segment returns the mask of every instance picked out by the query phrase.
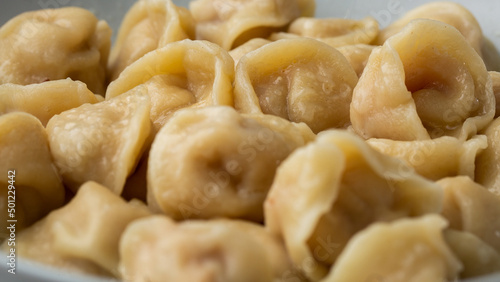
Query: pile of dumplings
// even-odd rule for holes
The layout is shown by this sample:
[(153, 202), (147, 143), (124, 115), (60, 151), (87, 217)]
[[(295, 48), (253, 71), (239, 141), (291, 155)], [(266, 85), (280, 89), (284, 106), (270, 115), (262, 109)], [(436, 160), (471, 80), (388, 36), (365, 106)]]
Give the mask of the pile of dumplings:
[[(138, 0), (125, 15), (112, 47), (110, 26), (85, 9), (73, 7), (27, 12), (12, 19), (0, 28), (0, 234), (6, 239), (8, 170), (15, 170), (17, 256), (71, 272), (130, 281), (256, 281), (393, 282), (450, 281), (500, 272), (500, 109), (500, 57), (472, 14), (466, 8), (451, 2), (435, 2), (418, 7), (383, 29), (375, 19), (314, 18), (315, 0), (194, 0), (186, 8), (177, 6), (170, 0)], [(5, 240), (0, 248), (7, 253), (10, 248)]]

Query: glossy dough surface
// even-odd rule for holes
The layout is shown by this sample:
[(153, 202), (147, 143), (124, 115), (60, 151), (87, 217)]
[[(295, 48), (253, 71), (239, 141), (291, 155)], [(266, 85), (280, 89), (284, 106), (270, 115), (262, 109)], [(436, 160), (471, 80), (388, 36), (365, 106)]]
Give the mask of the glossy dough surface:
[(226, 217), (247, 219), (259, 222), (263, 220), (263, 202), (274, 178), (276, 169), (291, 152), (314, 138), (314, 134), (303, 124), (294, 124), (277, 117), (242, 115), (228, 107), (209, 107), (202, 109), (189, 109), (180, 111), (160, 130), (151, 148), (148, 166), (148, 203), (153, 210), (162, 212), (175, 219)]
[(57, 9), (49, 9), (24, 13), (14, 18), (0, 28), (0, 84), (11, 83), (24, 85), (43, 82), (49, 80), (65, 79), (69, 77), (74, 80), (79, 80), (85, 83), (92, 92), (103, 95), (105, 91), (105, 84), (106, 68), (111, 40), (111, 30), (105, 21), (99, 21), (90, 11), (80, 8), (69, 7)]

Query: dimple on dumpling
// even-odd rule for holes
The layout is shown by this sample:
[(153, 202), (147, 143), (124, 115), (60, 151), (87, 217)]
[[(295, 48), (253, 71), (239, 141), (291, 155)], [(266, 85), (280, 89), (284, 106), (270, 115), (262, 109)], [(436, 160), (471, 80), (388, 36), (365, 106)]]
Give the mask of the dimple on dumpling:
[[(143, 203), (136, 201), (127, 202), (104, 187), (94, 182), (86, 182), (78, 191), (74, 198), (65, 206), (52, 212), (46, 217), (29, 228), (16, 235), (17, 255), (22, 259), (31, 259), (62, 270), (102, 276), (112, 276), (119, 277), (118, 265), (119, 261), (119, 240), (127, 225), (131, 222), (142, 217), (148, 217), (151, 213)], [(5, 243), (0, 247), (4, 250), (9, 249), (8, 245)]]
[(373, 50), (366, 67), (354, 90), (350, 111), (352, 126), (355, 132), (365, 138), (384, 138), (404, 141), (423, 140), (445, 136), (450, 136), (465, 140), (469, 138), (485, 127), (494, 118), (495, 104), (491, 80), (481, 58), (454, 27), (438, 21), (420, 19), (412, 21), (403, 30), (386, 41), (383, 46)]
[(365, 281), (380, 281), (393, 282), (406, 281), (410, 282), (431, 281), (453, 281), (458, 278), (458, 274), (462, 269), (462, 265), (447, 244), (442, 233), (447, 224), (443, 218), (437, 215), (429, 215), (414, 219), (400, 219), (390, 223), (375, 223), (357, 234), (351, 239), (334, 266), (329, 276), (321, 281), (328, 282)]
[(118, 195), (122, 192), (127, 176), (132, 172), (141, 156), (150, 133), (151, 127), (149, 114), (150, 108), (150, 102), (146, 94), (141, 95), (124, 95), (96, 104), (85, 104), (77, 108), (71, 109), (53, 117), (47, 125), (47, 129), (52, 156), (65, 184), (75, 192), (84, 183), (91, 180), (95, 181), (105, 186)]
[(292, 261), (314, 281), (321, 280), (329, 273), (337, 258), (353, 235), (375, 222), (382, 221), (390, 221), (404, 217), (413, 217), (429, 213), (436, 213), (441, 210), (442, 200), (442, 191), (438, 185), (416, 174), (413, 170), (398, 159), (378, 153), (359, 137), (349, 132), (338, 130), (330, 130), (318, 134), (316, 141), (292, 153), (280, 166), (268, 196), (265, 202), (265, 225), (275, 234), (282, 236)]
[(194, 39), (195, 27), (194, 21), (190, 13), (186, 8), (177, 6), (170, 0), (138, 0), (130, 9), (125, 16), (119, 30), (116, 42), (111, 52), (109, 62), (109, 76), (111, 81), (116, 79), (121, 72), (128, 66), (149, 52), (164, 46), (169, 43), (178, 41), (189, 38)]
[(162, 212), (176, 220), (191, 218), (207, 218), (222, 217), (247, 219), (259, 222), (263, 219), (263, 203), (274, 177), (276, 169), (285, 158), (295, 149), (314, 139), (314, 135), (305, 124), (294, 124), (275, 116), (253, 115), (243, 115), (236, 112), (233, 108), (220, 106), (197, 109), (187, 109), (178, 111), (158, 133), (150, 149), (148, 168), (148, 204), (153, 210)]
[(378, 24), (374, 18), (369, 17), (359, 20), (340, 18), (316, 18), (302, 17), (293, 21), (288, 28), (287, 33), (281, 32), (272, 34), (270, 38), (272, 40), (276, 40), (290, 38), (296, 38), (297, 36), (313, 38), (328, 44), (333, 47), (338, 47), (347, 45), (362, 44), (370, 44), (376, 37), (379, 31)]
[(260, 281), (264, 282), (283, 281), (304, 281), (301, 275), (292, 268), (283, 246), (279, 239), (272, 236), (260, 225), (244, 221), (222, 219), (203, 221), (189, 220), (177, 224), (167, 217), (158, 215), (138, 220), (129, 225), (120, 241), (120, 253), (121, 257), (120, 270), (123, 277), (126, 281), (232, 281), (251, 282)]
[(235, 95), (235, 108), (244, 113), (261, 113), (279, 116), (294, 122), (305, 122), (315, 133), (331, 128), (345, 128), (350, 124), (349, 113), (349, 107), (352, 97), (352, 92), (358, 80), (357, 76), (346, 58), (334, 48), (314, 39), (301, 38), (281, 40), (267, 44), (241, 58), (237, 66), (234, 91)]
[(463, 175), (474, 178), (476, 157), (487, 148), (488, 144), (486, 135), (476, 135), (469, 140), (463, 141), (457, 139), (449, 136), (445, 136), (434, 139), (427, 140), (407, 141), (400, 141), (385, 139), (372, 138), (367, 140), (367, 143), (382, 153), (396, 157), (405, 161), (421, 175), (425, 177), (436, 181), (442, 178)]
[[(65, 193), (63, 185), (51, 157), (46, 130), (38, 119), (30, 114), (19, 112), (0, 115), (0, 168), (4, 172), (0, 179), (0, 214), (1, 226), (0, 238), (8, 238), (7, 219), (16, 219), (16, 230), (20, 231), (41, 218), (54, 209), (58, 208), (64, 204)], [(8, 203), (14, 201), (15, 203), (13, 217), (9, 218)]]
[(301, 16), (313, 16), (315, 8), (315, 0), (197, 0), (190, 2), (189, 8), (196, 22), (196, 35), (197, 39), (207, 40), (215, 43), (228, 50), (238, 46), (253, 38), (264, 38), (277, 29), (283, 28), (293, 20)]
[(106, 68), (111, 41), (111, 30), (105, 21), (99, 21), (90, 11), (75, 7), (67, 7), (56, 9), (49, 9), (23, 13), (12, 19), (0, 28), (0, 84), (11, 83), (24, 85), (43, 82), (49, 80), (54, 80), (70, 78), (84, 82), (93, 93), (104, 94)]
[(127, 95), (147, 94), (151, 101), (151, 109), (150, 114), (155, 133), (164, 125), (174, 112), (181, 108), (192, 107), (200, 107), (216, 105), (233, 105), (234, 62), (228, 53), (219, 46), (210, 42), (185, 40), (172, 43), (149, 53), (138, 60), (121, 73), (120, 77), (110, 84), (106, 93), (106, 100), (127, 93)]
[(16, 111), (26, 112), (37, 117), (42, 123), (45, 126), (52, 116), (87, 103), (93, 104), (99, 102), (99, 98), (87, 89), (86, 85), (82, 82), (66, 79), (64, 80), (48, 81), (43, 83), (26, 85), (26, 86), (8, 83), (0, 85), (0, 115)]

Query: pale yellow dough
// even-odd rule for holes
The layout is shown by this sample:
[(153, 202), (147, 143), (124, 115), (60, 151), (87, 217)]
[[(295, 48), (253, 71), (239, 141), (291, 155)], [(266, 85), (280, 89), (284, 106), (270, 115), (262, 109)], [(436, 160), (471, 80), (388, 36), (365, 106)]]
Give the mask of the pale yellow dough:
[(130, 9), (125, 16), (121, 24), (116, 41), (110, 54), (108, 75), (111, 81), (116, 79), (125, 68), (149, 52), (162, 47), (169, 43), (178, 41), (189, 38), (194, 40), (195, 26), (194, 21), (189, 11), (183, 7), (178, 7), (169, 0), (138, 0)]
[(475, 181), (486, 187), (491, 192), (500, 197), (500, 140), (499, 136), (500, 132), (500, 118), (496, 118), (486, 129), (483, 133), (487, 136), (488, 146), (482, 153), (478, 155), (476, 162)]
[(382, 153), (396, 157), (401, 159), (416, 170), (420, 175), (433, 180), (438, 180), (447, 177), (462, 175), (468, 176), (473, 179), (475, 174), (475, 165), (476, 157), (489, 146), (486, 135), (476, 135), (469, 140), (463, 141), (457, 139), (449, 136), (445, 136), (429, 140), (407, 141), (399, 141), (387, 139), (380, 139), (374, 138), (366, 140), (370, 145)]
[(49, 80), (54, 80), (70, 78), (84, 82), (93, 93), (104, 95), (106, 68), (111, 42), (111, 30), (105, 21), (99, 21), (90, 11), (75, 7), (57, 8), (23, 13), (12, 19), (0, 28), (0, 84), (11, 83), (24, 85), (43, 82)]
[(126, 93), (132, 95), (140, 95), (147, 94), (151, 102), (151, 109), (150, 114), (155, 133), (166, 123), (173, 113), (179, 109), (189, 107), (202, 107), (214, 105), (233, 105), (233, 89), (232, 85), (234, 78), (234, 62), (227, 52), (215, 44), (205, 41), (198, 41), (185, 40), (175, 42), (151, 52), (141, 58), (128, 67), (119, 77), (109, 85), (106, 94), (106, 100)]
[(150, 151), (148, 167), (148, 204), (155, 211), (162, 212), (177, 220), (192, 218), (212, 218), (217, 217), (240, 218), (261, 222), (263, 218), (263, 203), (274, 177), (276, 169), (291, 152), (315, 138), (315, 136), (305, 124), (295, 124), (278, 117), (259, 115), (243, 115), (228, 107), (208, 107), (200, 109), (187, 109), (177, 112), (172, 118), (158, 133)]
[(253, 38), (265, 38), (273, 32), (280, 28), (283, 28), (295, 19), (301, 16), (313, 16), (315, 8), (315, 0), (196, 0), (189, 3), (190, 10), (196, 22), (196, 39), (207, 40), (216, 43), (226, 50), (230, 50), (240, 45)]
[(120, 254), (122, 258), (120, 268), (123, 278), (127, 281), (238, 281), (244, 282), (305, 281), (301, 275), (292, 268), (283, 246), (279, 239), (272, 236), (262, 226), (249, 222), (224, 219), (219, 219), (204, 221), (189, 220), (177, 224), (167, 217), (158, 215), (136, 221), (127, 228), (120, 242)]
[(53, 117), (47, 125), (47, 129), (52, 156), (65, 184), (75, 193), (83, 183), (91, 180), (95, 181), (107, 187), (117, 195), (121, 194), (126, 179), (133, 170), (141, 156), (151, 129), (149, 111), (150, 113), (150, 103), (147, 95), (124, 95), (96, 104), (85, 104), (77, 108), (71, 109)]
[(269, 38), (274, 41), (281, 39), (303, 37), (313, 38), (328, 44), (333, 47), (338, 47), (347, 45), (364, 44), (370, 44), (376, 37), (379, 31), (378, 23), (374, 18), (369, 17), (359, 20), (340, 18), (326, 18), (328, 19), (301, 17), (293, 21), (286, 32), (273, 33)]
[(470, 232), (499, 252), (500, 252), (500, 242), (499, 238), (500, 222), (500, 197), (490, 192), (482, 186), (476, 183), (466, 176), (458, 176), (460, 177), (446, 178), (441, 180), (436, 183), (444, 188), (444, 199), (442, 215), (448, 220), (451, 228), (461, 231)]
[(420, 19), (411, 22), (403, 30), (386, 41), (383, 46), (373, 50), (366, 67), (354, 91), (350, 110), (352, 126), (355, 132), (365, 138), (384, 138), (404, 141), (423, 140), (445, 136), (450, 136), (465, 140), (473, 136), (487, 125), (493, 118), (495, 110), (495, 100), (490, 77), (481, 58), (454, 27), (438, 21)]
[(8, 83), (0, 85), (0, 115), (17, 111), (26, 112), (37, 117), (42, 123), (45, 126), (52, 116), (59, 114), (67, 110), (89, 103), (93, 104), (99, 102), (99, 98), (88, 89), (84, 83), (78, 81), (74, 81), (68, 78), (64, 80), (49, 81), (37, 84), (32, 84), (26, 86)]
[(416, 174), (413, 170), (398, 159), (380, 154), (354, 134), (338, 130), (329, 130), (319, 134), (316, 141), (302, 148), (298, 149), (288, 157), (278, 169), (277, 174), (265, 203), (265, 223), (271, 232), (283, 237), (288, 252), (296, 266), (305, 272), (312, 281), (318, 281), (326, 276), (346, 245), (353, 236), (374, 222), (395, 220), (401, 218), (441, 212), (442, 192), (438, 185)]
[[(105, 187), (93, 182), (86, 182), (78, 191), (75, 197), (65, 206), (52, 212), (46, 217), (29, 228), (16, 235), (17, 255), (22, 259), (29, 259), (44, 263), (61, 270), (104, 276), (112, 276), (119, 277), (118, 267), (119, 261), (119, 240), (127, 225), (136, 219), (150, 215), (149, 211), (143, 203), (136, 201), (127, 202), (111, 192)], [(8, 249), (7, 242), (0, 247), (4, 250)]]
[(349, 115), (349, 107), (352, 97), (352, 92), (358, 80), (357, 75), (345, 57), (334, 48), (314, 39), (300, 38), (281, 40), (267, 44), (247, 54), (241, 58), (237, 66), (234, 91), (235, 99), (235, 108), (244, 113), (261, 113), (279, 116), (294, 122), (304, 122), (316, 133), (331, 128), (345, 128), (350, 124)]
[[(54, 166), (51, 156), (45, 128), (37, 118), (29, 114), (20, 112), (14, 112), (0, 116), (0, 168), (3, 172), (0, 178), (0, 240), (8, 237), (9, 230), (5, 227), (9, 226), (8, 219), (16, 219), (16, 230), (19, 231), (34, 223), (52, 210), (63, 205), (65, 192), (59, 175)], [(14, 218), (9, 217), (8, 206), (9, 199), (16, 204), (9, 208), (14, 210)], [(15, 173), (10, 173), (13, 177), (9, 178), (9, 170)], [(9, 190), (9, 184), (14, 187)]]
[(351, 239), (327, 278), (323, 279), (322, 282), (369, 281), (398, 282), (414, 282), (427, 281), (431, 282), (452, 281), (457, 278), (462, 265), (447, 245), (442, 233), (447, 224), (442, 217), (435, 215), (429, 215), (414, 219), (400, 219), (390, 223), (375, 223), (357, 234)]

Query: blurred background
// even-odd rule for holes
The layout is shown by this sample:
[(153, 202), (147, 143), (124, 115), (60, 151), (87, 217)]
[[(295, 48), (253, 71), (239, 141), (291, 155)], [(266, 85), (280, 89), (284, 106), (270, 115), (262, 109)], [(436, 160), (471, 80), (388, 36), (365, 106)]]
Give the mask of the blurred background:
[[(369, 15), (376, 18), (382, 28), (401, 16), (406, 12), (424, 3), (433, 2), (432, 0), (353, 0), (349, 1), (341, 0), (316, 0), (317, 6), (322, 8), (316, 11), (316, 17), (334, 17), (359, 19)], [(56, 8), (64, 6), (77, 6), (86, 8), (95, 13), (98, 18), (105, 19), (113, 29), (115, 34), (121, 22), (122, 17), (130, 7), (136, 0), (14, 0), (0, 0), (0, 25), (4, 24), (7, 20), (24, 11), (46, 8)], [(455, 0), (451, 2), (459, 3), (466, 7), (475, 15), (482, 27), (484, 33), (500, 50), (500, 22), (497, 17), (500, 12), (500, 1), (482, 0), (470, 1), (472, 0)], [(175, 4), (188, 7), (190, 0), (174, 0)]]

